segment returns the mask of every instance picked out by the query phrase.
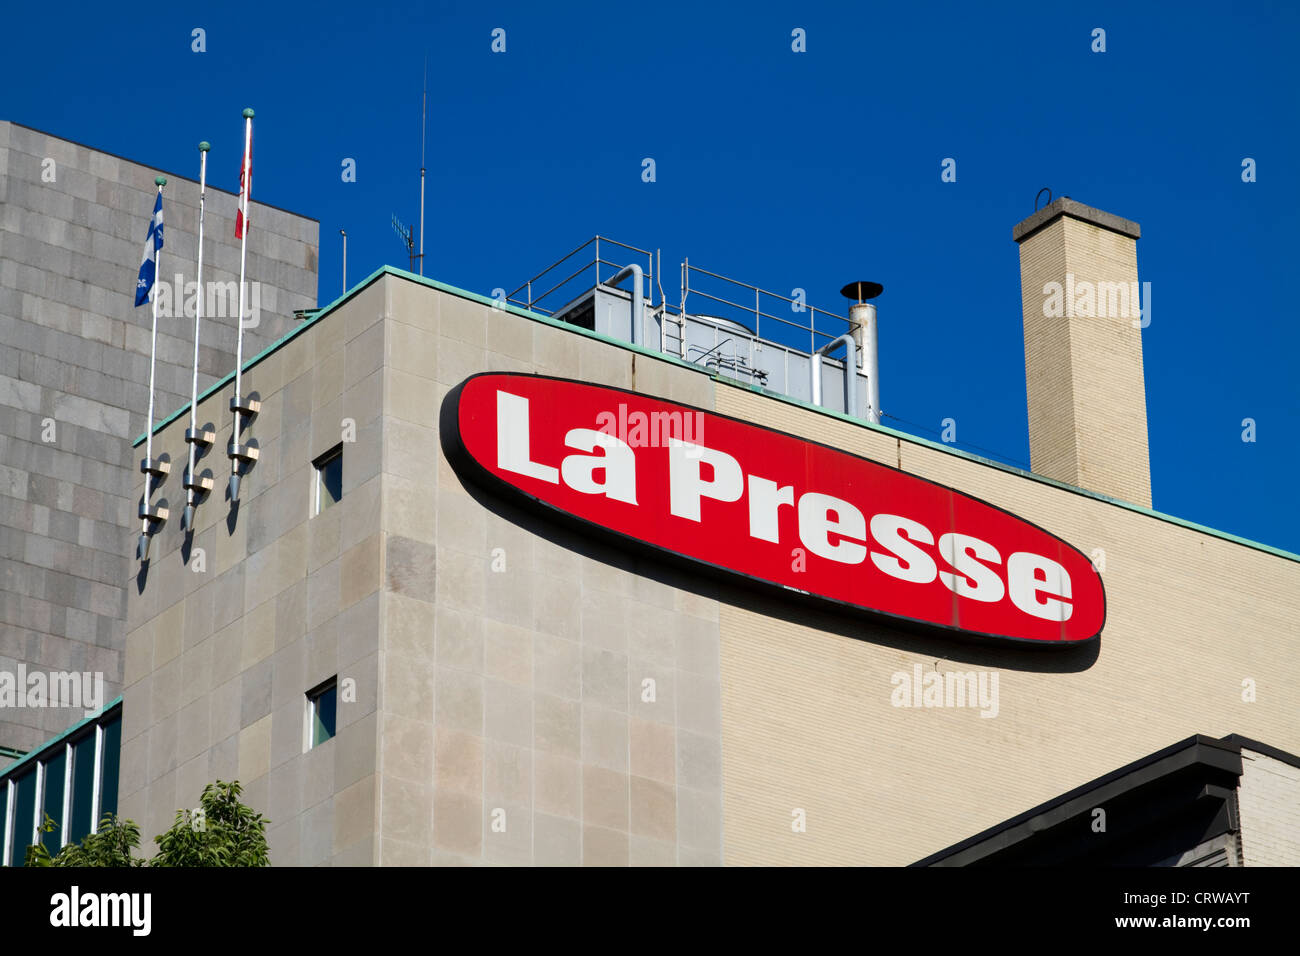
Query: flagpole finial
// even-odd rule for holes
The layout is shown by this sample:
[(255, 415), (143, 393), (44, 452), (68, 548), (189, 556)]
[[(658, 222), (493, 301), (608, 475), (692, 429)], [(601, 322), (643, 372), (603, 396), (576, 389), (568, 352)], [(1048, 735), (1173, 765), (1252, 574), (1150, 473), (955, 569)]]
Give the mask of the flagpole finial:
[(155, 184), (160, 187), (165, 185), (167, 181), (165, 177), (161, 176), (157, 176), (155, 179)]
[(198, 148), (201, 152), (206, 152), (210, 150), (210, 145), (207, 141), (203, 141), (199, 143)]
[(251, 108), (246, 108), (241, 112), (244, 118), (250, 119), (254, 117), (254, 110)]

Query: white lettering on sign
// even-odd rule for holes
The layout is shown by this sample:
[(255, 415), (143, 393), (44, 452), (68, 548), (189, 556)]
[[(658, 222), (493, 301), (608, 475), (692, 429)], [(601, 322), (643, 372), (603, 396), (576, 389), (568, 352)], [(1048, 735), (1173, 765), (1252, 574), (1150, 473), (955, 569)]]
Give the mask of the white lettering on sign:
[(750, 536), (774, 543), (779, 543), (779, 523), (778, 512), (781, 505), (794, 506), (794, 486), (779, 486), (775, 481), (752, 475), (748, 477), (749, 502)]
[(874, 564), (883, 572), (901, 580), (917, 583), (926, 584), (934, 580), (937, 575), (937, 566), (934, 560), (913, 542), (929, 545), (934, 545), (933, 535), (923, 524), (900, 516), (880, 512), (871, 519), (871, 535), (886, 552), (873, 551), (871, 556)]
[[(566, 434), (565, 443), (571, 448), (590, 453), (600, 448), (601, 454), (570, 455), (563, 460), (559, 469), (531, 460), (529, 400), (498, 389), (497, 396), (498, 429), (497, 464), (501, 469), (558, 485), (562, 474), (565, 484), (577, 491), (588, 494), (600, 494), (635, 506), (635, 457), (631, 448), (619, 438), (601, 431), (586, 429), (572, 429)], [(597, 471), (604, 472), (605, 480), (599, 483), (594, 476)]]
[[(1057, 562), (1040, 555), (1024, 552), (1015, 552), (1007, 561), (1008, 588), (1012, 602), (1023, 612), (1048, 620), (1063, 622), (1070, 618), (1072, 610), (1070, 577), (1065, 568)], [(1041, 601), (1039, 595), (1045, 595)]]
[[(726, 452), (671, 437), (668, 443), (669, 512), (674, 517), (702, 523), (702, 501), (734, 503), (746, 494), (750, 537), (779, 545), (781, 507), (790, 507), (796, 514), (798, 539), (812, 555), (843, 564), (862, 564), (869, 556), (875, 568), (897, 580), (924, 585), (939, 579), (955, 596), (994, 604), (1008, 598), (1022, 613), (1053, 622), (1066, 622), (1073, 612), (1071, 579), (1066, 567), (1048, 557), (1020, 550), (1006, 558), (1004, 583), (1002, 555), (993, 544), (971, 535), (949, 530), (938, 537), (925, 524), (891, 512), (866, 516), (854, 503), (814, 490), (797, 494), (795, 487), (745, 472), (736, 458)], [(567, 455), (557, 468), (531, 459), (529, 401), (524, 397), (497, 390), (497, 466), (503, 470), (553, 484), (563, 484), (583, 494), (599, 495), (637, 507), (637, 460), (634, 448), (620, 438), (605, 431), (577, 428), (565, 432), (565, 445), (583, 454)]]
[[(578, 491), (590, 494), (600, 494), (630, 504), (636, 505), (635, 454), (626, 442), (604, 432), (587, 429), (572, 429), (566, 435), (566, 446), (588, 452), (601, 448), (603, 453), (596, 455), (569, 455), (562, 461), (561, 474), (566, 484)], [(595, 480), (596, 471), (604, 471), (604, 483)]]
[[(810, 492), (800, 496), (798, 507), (800, 539), (808, 550), (821, 557), (848, 564), (856, 564), (865, 561), (868, 549), (860, 542), (866, 536), (866, 521), (860, 510), (850, 503), (828, 495)], [(829, 539), (832, 533), (841, 539), (834, 543)]]
[(525, 398), (498, 389), (497, 396), (497, 464), (499, 468), (554, 484), (559, 484), (559, 472), (557, 468), (533, 462), (530, 458), (530, 436), (529, 401)]
[[(704, 497), (723, 502), (733, 502), (739, 499), (744, 490), (743, 473), (737, 460), (726, 453), (672, 438), (669, 442), (670, 513), (676, 516), (699, 522), (701, 518), (700, 501)], [(702, 465), (708, 465), (713, 473), (710, 478), (703, 477)]]
[(939, 549), (942, 556), (957, 573), (941, 571), (939, 577), (954, 593), (980, 601), (992, 603), (1002, 600), (1006, 592), (999, 575), (981, 562), (1001, 564), (1000, 554), (991, 544), (971, 536), (955, 533), (941, 535), (939, 542)]

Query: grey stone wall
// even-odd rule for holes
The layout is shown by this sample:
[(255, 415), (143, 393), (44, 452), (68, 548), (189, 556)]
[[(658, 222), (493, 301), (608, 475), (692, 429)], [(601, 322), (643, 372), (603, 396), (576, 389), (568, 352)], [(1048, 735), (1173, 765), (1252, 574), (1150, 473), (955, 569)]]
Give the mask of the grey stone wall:
[[(130, 579), (141, 477), (130, 441), (146, 429), (151, 309), (134, 306), (134, 287), (154, 196), (158, 170), (13, 123), (0, 122), (0, 669), (103, 671), (108, 700), (121, 692), (126, 586)], [(294, 327), (293, 310), (316, 306), (319, 225), (316, 221), (254, 202), (248, 250), (248, 280), (261, 283), (259, 324), (245, 331), (245, 357), (253, 355)], [(196, 278), (198, 181), (163, 171), (166, 232), (159, 279)], [(177, 305), (172, 316), (159, 316), (155, 415), (162, 418), (189, 401), (194, 323)], [(237, 197), (208, 184), (205, 220), (205, 282), (237, 282), (240, 250), (232, 230)], [(0, 709), (0, 745), (27, 751), (81, 718), (79, 709)], [(199, 367), (200, 391), (233, 368), (237, 332), (233, 315), (203, 323)], [(209, 176), (229, 179), (238, 169), (238, 153), (210, 153)], [(169, 484), (173, 499), (180, 484), (178, 469)]]

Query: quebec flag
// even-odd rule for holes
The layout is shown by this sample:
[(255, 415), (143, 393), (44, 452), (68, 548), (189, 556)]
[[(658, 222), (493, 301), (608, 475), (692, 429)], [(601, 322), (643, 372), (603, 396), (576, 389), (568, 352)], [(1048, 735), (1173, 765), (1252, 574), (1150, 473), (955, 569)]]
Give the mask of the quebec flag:
[(163, 245), (163, 216), (162, 193), (161, 188), (158, 193), (153, 215), (147, 235), (137, 282), (135, 304), (139, 306), (147, 302), (155, 280), (157, 252)]

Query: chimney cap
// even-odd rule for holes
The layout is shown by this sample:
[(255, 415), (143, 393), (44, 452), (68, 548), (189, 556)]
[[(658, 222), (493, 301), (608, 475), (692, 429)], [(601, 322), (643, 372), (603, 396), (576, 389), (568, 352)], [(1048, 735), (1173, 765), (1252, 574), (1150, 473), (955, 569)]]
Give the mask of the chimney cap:
[(847, 298), (861, 302), (879, 296), (883, 291), (883, 284), (867, 281), (857, 281), (845, 285), (841, 290), (841, 295)]
[(1076, 201), (1067, 196), (1062, 196), (1036, 212), (1013, 227), (1013, 239), (1018, 243), (1057, 219), (1065, 216), (1086, 222), (1135, 239), (1140, 239), (1140, 227), (1138, 223)]

